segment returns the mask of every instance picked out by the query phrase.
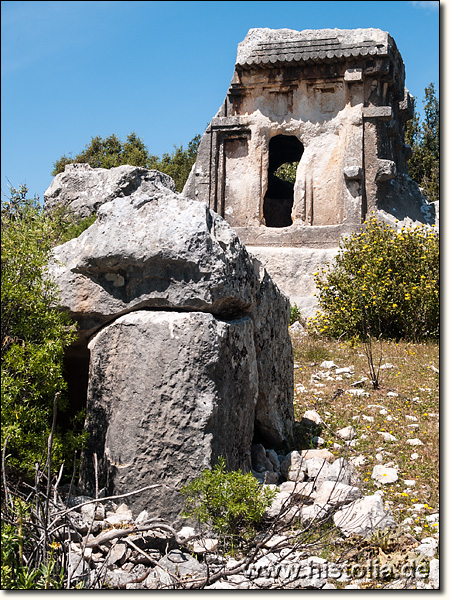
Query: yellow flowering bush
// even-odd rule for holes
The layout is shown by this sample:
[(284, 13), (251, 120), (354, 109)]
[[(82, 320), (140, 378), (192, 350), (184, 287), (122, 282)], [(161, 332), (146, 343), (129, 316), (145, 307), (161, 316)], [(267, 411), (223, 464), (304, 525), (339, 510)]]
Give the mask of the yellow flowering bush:
[(313, 328), (318, 332), (329, 337), (381, 336), (385, 338), (417, 341), (439, 335), (439, 236), (434, 229), (427, 226), (406, 226), (399, 230), (374, 218), (365, 222), (362, 229), (341, 241), (339, 252), (333, 263), (314, 275), (319, 294), (319, 311), (312, 322)]

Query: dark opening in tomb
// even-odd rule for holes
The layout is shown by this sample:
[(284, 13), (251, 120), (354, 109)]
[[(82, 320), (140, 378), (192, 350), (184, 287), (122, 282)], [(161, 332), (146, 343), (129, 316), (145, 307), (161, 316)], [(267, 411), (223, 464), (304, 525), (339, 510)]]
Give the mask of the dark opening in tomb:
[(67, 387), (69, 406), (66, 417), (68, 421), (75, 417), (79, 412), (86, 409), (89, 371), (90, 352), (87, 346), (75, 345), (66, 349), (64, 359), (64, 377), (67, 383)]
[[(272, 138), (269, 143), (268, 187), (264, 198), (263, 209), (263, 216), (267, 227), (286, 227), (292, 225), (292, 211), (294, 196), (295, 168), (302, 156), (304, 148), (302, 143), (294, 136), (279, 135)], [(279, 169), (283, 164), (283, 169)]]

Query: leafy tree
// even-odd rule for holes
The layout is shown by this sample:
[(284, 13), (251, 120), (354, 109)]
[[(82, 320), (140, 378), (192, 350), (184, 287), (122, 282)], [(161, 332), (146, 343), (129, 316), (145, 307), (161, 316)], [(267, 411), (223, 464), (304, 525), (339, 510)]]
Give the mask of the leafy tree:
[(412, 179), (416, 181), (429, 201), (439, 201), (439, 166), (440, 148), (439, 125), (439, 101), (436, 95), (434, 83), (425, 88), (424, 107), (425, 117), (422, 123), (415, 109), (413, 118), (409, 121), (405, 133), (405, 140), (412, 148), (412, 155), (408, 162), (409, 173)]
[(150, 163), (150, 168), (154, 168), (168, 175), (174, 179), (177, 191), (181, 192), (188, 177), (196, 158), (201, 137), (199, 134), (190, 141), (186, 150), (182, 146), (174, 148), (172, 154), (165, 153), (161, 158), (157, 158), (155, 161)]
[(365, 224), (365, 228), (341, 241), (339, 253), (331, 266), (315, 274), (315, 282), (319, 292), (319, 311), (312, 324), (319, 333), (334, 338), (341, 337), (352, 338), (369, 336), (417, 341), (439, 336), (439, 236), (429, 226), (403, 227), (400, 231), (373, 218)]
[(177, 191), (181, 192), (196, 158), (201, 135), (197, 135), (190, 141), (186, 150), (182, 146), (175, 147), (171, 154), (166, 153), (161, 157), (150, 154), (143, 141), (133, 132), (127, 136), (125, 144), (114, 134), (103, 139), (99, 136), (93, 137), (83, 151), (74, 158), (68, 158), (65, 154), (54, 163), (53, 175), (63, 172), (67, 164), (76, 163), (87, 163), (94, 168), (110, 168), (125, 165), (139, 166), (151, 169), (157, 169), (169, 175), (174, 179)]
[[(1, 203), (1, 269), (2, 279), (1, 302), (1, 337), (2, 417), (1, 430), (2, 446), (8, 440), (9, 464), (25, 473), (30, 473), (46, 448), (52, 418), (54, 398), (58, 397), (58, 413), (64, 413), (68, 407), (65, 395), (66, 385), (63, 375), (63, 351), (75, 337), (74, 325), (65, 314), (57, 309), (58, 296), (56, 287), (45, 275), (45, 268), (52, 247), (79, 233), (84, 226), (58, 210), (50, 214), (40, 205), (37, 198), (27, 198), (27, 188), (23, 186), (18, 190), (11, 188), (11, 197)], [(82, 440), (72, 433), (70, 425), (64, 435), (61, 429), (56, 432), (55, 442), (56, 458), (61, 461), (64, 454), (71, 456), (75, 445)]]
[(99, 136), (93, 137), (90, 142), (81, 153), (74, 158), (69, 158), (64, 155), (54, 163), (53, 175), (63, 172), (67, 164), (76, 163), (87, 163), (94, 168), (111, 168), (126, 164), (137, 166), (147, 167), (150, 162), (158, 158), (150, 155), (142, 140), (134, 133), (134, 132), (128, 135), (125, 143), (121, 142), (117, 136), (113, 134), (103, 139)]

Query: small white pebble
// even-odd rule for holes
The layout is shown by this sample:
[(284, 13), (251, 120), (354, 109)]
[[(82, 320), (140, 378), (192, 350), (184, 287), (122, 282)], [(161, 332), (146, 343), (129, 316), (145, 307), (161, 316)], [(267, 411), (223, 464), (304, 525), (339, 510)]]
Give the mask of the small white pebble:
[(378, 432), (383, 438), (386, 441), (398, 441), (396, 437), (391, 434), (387, 432)]
[(408, 487), (415, 487), (416, 482), (414, 481), (416, 480), (404, 480), (403, 483)]
[(415, 453), (413, 453), (410, 458), (412, 460), (417, 460), (419, 458), (419, 454)]
[(420, 439), (416, 438), (412, 438), (414, 439), (408, 439), (406, 442), (410, 445), (414, 446), (418, 446), (423, 445), (423, 443)]

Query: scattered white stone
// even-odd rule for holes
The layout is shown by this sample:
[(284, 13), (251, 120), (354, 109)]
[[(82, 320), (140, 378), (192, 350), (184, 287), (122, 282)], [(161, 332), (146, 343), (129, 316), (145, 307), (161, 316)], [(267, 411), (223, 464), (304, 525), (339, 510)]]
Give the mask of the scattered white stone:
[(217, 539), (205, 538), (206, 539), (201, 539), (194, 542), (192, 548), (194, 553), (201, 554), (208, 552), (214, 552), (217, 550), (219, 543)]
[(359, 455), (355, 457), (351, 457), (349, 460), (350, 463), (356, 467), (364, 465), (367, 461), (366, 457), (360, 454), (361, 455)]
[(308, 460), (313, 458), (317, 458), (324, 459), (329, 462), (333, 462), (335, 457), (329, 450), (325, 449), (309, 449), (307, 450), (302, 450), (301, 455), (303, 459)]
[(383, 415), (387, 415), (388, 414), (388, 410), (383, 408), (383, 410), (382, 408), (379, 412), (379, 414)]
[(439, 513), (433, 513), (435, 514), (427, 515), (426, 518), (427, 522), (432, 523), (430, 524), (438, 523), (439, 521)]
[(234, 590), (238, 589), (237, 586), (232, 584), (225, 581), (217, 581), (212, 584), (208, 586), (207, 586), (203, 589), (210, 590), (220, 589), (229, 590)]
[(412, 525), (414, 521), (413, 520), (411, 517), (408, 517), (404, 519), (403, 522), (406, 525)]
[(387, 395), (389, 397), (398, 397), (399, 394), (395, 392), (388, 392)]
[(396, 368), (391, 363), (387, 362), (380, 366), (380, 369), (389, 369)]
[(342, 448), (342, 445), (341, 445), (337, 443), (333, 443), (333, 449), (339, 450), (338, 449)]
[(346, 393), (356, 396), (369, 396), (369, 393), (364, 391), (363, 389), (348, 389), (350, 390), (346, 390)]
[(316, 447), (323, 446), (323, 445), (325, 442), (324, 438), (323, 438), (319, 436), (314, 436), (311, 441), (312, 441), (312, 444)]
[(323, 506), (327, 505), (336, 506), (349, 503), (362, 497), (361, 490), (357, 487), (351, 486), (335, 481), (325, 481), (318, 489), (314, 500), (316, 504)]
[(417, 504), (413, 504), (412, 507), (415, 511), (419, 512), (423, 512), (424, 508), (425, 510), (425, 505), (420, 503), (415, 503)]
[(297, 384), (296, 387), (296, 391), (303, 393), (307, 393), (308, 392), (307, 388), (303, 385), (301, 384)]
[(305, 460), (298, 451), (294, 450), (287, 455), (281, 464), (281, 472), (286, 479), (293, 481), (303, 481), (305, 477), (306, 473), (306, 464)]
[(411, 487), (415, 487), (416, 481), (414, 480), (405, 480), (403, 481), (404, 485), (405, 485), (410, 488)]
[(405, 415), (405, 417), (407, 420), (416, 421), (419, 419), (415, 416), (411, 415)]
[(359, 585), (357, 584), (349, 584), (345, 586), (344, 589), (361, 589)]
[(383, 438), (386, 441), (398, 441), (396, 437), (391, 434), (387, 432), (378, 432)]
[(393, 483), (398, 480), (398, 474), (396, 469), (388, 467), (384, 465), (375, 465), (373, 469), (371, 477), (375, 480), (383, 484), (388, 484)]
[(410, 458), (410, 460), (417, 460), (419, 458), (419, 454), (415, 453), (413, 453)]
[(416, 552), (420, 553), (430, 558), (434, 558), (438, 546), (438, 542), (433, 537), (424, 538), (416, 549)]
[(423, 445), (423, 443), (420, 439), (416, 438), (412, 438), (414, 439), (409, 439), (405, 442), (408, 443), (410, 445), (415, 446), (419, 446)]
[(330, 370), (330, 369), (337, 368), (337, 366), (332, 360), (330, 361), (323, 361), (320, 366), (322, 368)]
[(374, 418), (373, 416), (363, 415), (362, 416), (363, 420), (365, 420), (369, 422), (374, 422)]
[(354, 502), (335, 513), (333, 518), (336, 526), (340, 528), (344, 535), (348, 536), (352, 534), (360, 535), (365, 537), (369, 535), (376, 529), (384, 529), (395, 525), (394, 519), (390, 510), (385, 509), (382, 498), (378, 495), (374, 495), (370, 496), (366, 496)]
[(430, 368), (432, 371), (439, 374), (439, 369), (438, 369), (432, 365), (431, 364)]
[(378, 462), (382, 462), (384, 459), (383, 455), (381, 453), (377, 453), (375, 456), (375, 457)]
[(279, 492), (287, 492), (296, 498), (306, 499), (315, 497), (314, 486), (314, 482), (301, 482), (287, 481), (282, 483), (279, 487)]
[(336, 375), (346, 374), (350, 374), (354, 372), (354, 366), (348, 366), (350, 367), (345, 367), (336, 369)]
[(439, 584), (439, 560), (434, 558), (430, 561), (429, 572), (429, 585), (430, 583), (432, 589), (440, 589)]
[(385, 409), (385, 407), (381, 405), (377, 404), (371, 404), (366, 407), (369, 409), (374, 408), (378, 408)]
[(361, 379), (357, 381), (352, 383), (351, 386), (353, 387), (362, 386), (368, 379), (366, 377), (362, 377)]
[(184, 526), (177, 534), (180, 539), (183, 540), (195, 535), (196, 533), (194, 528), (188, 526)]
[(119, 507), (116, 512), (107, 516), (105, 520), (108, 524), (113, 526), (118, 525), (130, 523), (133, 521), (132, 514), (130, 510), (121, 510), (119, 513)]
[(317, 424), (321, 424), (323, 421), (320, 415), (314, 410), (309, 410), (304, 413), (303, 418), (310, 420)]
[(352, 447), (353, 448), (357, 447), (358, 443), (359, 443), (358, 440), (348, 440), (344, 442), (346, 446)]
[(355, 438), (356, 436), (356, 431), (351, 425), (341, 429), (336, 432), (339, 437), (344, 440), (351, 440)]
[(414, 428), (416, 429), (420, 427), (420, 425), (415, 423), (412, 423), (405, 426), (410, 429), (414, 429)]

